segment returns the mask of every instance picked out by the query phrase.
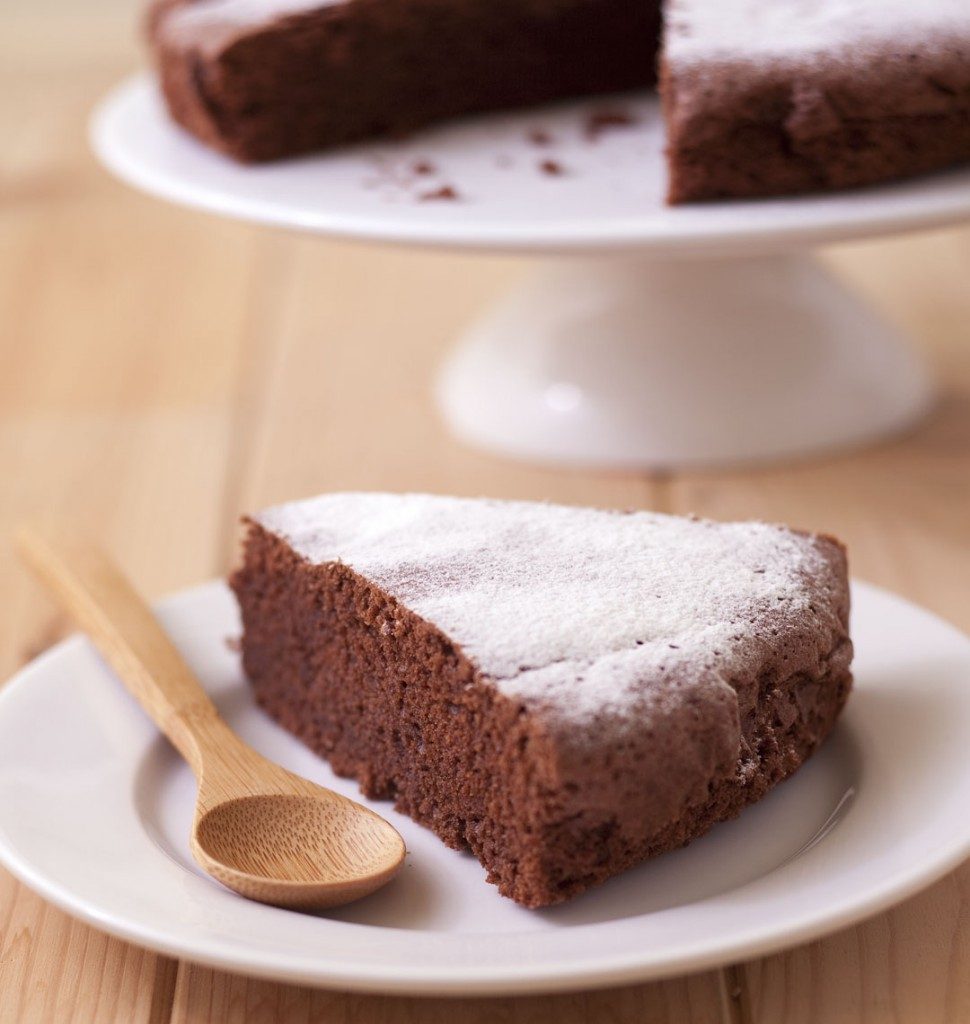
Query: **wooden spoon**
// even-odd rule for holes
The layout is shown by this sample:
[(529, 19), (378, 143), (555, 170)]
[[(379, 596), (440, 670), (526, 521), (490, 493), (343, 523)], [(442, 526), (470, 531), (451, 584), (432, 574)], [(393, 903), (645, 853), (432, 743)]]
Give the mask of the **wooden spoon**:
[(18, 535), (20, 553), (92, 639), (139, 703), (190, 765), (199, 785), (191, 838), (192, 854), (203, 869), (224, 885), (249, 899), (286, 907), (316, 910), (342, 905), (367, 895), (387, 883), (401, 867), (406, 850), (401, 836), (389, 823), (362, 805), (290, 773), (258, 754), (232, 732), (141, 598), (102, 551), (70, 530), (26, 528)]

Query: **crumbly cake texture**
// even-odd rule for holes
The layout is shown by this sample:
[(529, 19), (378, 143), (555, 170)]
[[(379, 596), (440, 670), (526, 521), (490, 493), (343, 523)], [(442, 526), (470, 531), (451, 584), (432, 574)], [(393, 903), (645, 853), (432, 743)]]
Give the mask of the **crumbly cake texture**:
[[(667, 130), (670, 202), (837, 189), (912, 175), (970, 160), (970, 4), (963, 0), (642, 0), (223, 0), (152, 0), (150, 34), (171, 116), (204, 142), (241, 161), (271, 160), (372, 137), (399, 134), (454, 116), (651, 85), (658, 65)], [(661, 14), (667, 25), (660, 49)]]
[(839, 542), (760, 523), (721, 524), (649, 513), (621, 513), (544, 504), (369, 493), (328, 495), (271, 509), (250, 521), (243, 564), (231, 580), (242, 611), (244, 667), (261, 705), (370, 797), (395, 799), (397, 808), (435, 831), (449, 846), (472, 851), (504, 894), (532, 908), (566, 900), (651, 855), (682, 845), (760, 797), (802, 763), (830, 731), (851, 687), (846, 560)]
[(963, 0), (804, 0), (780, 3), (769, 0), (668, 0), (660, 88), (667, 124), (670, 201), (834, 190), (909, 176), (970, 160), (970, 4)]

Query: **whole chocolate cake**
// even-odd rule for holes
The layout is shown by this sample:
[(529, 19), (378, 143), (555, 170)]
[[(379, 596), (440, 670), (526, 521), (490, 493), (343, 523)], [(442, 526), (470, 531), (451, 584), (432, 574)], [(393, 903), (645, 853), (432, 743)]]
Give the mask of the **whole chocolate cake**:
[(648, 513), (622, 513), (542, 504), (372, 493), (331, 494), (271, 509), (250, 521), (243, 564), (231, 580), (243, 614), (243, 663), (262, 707), (372, 797), (393, 799), (397, 808), (433, 830), (450, 846), (472, 851), (504, 894), (532, 908), (565, 900), (654, 854), (682, 845), (759, 798), (798, 768), (828, 734), (851, 688), (845, 551), (837, 541), (760, 523), (720, 523)]
[(840, 188), (901, 177), (970, 160), (970, 3), (963, 0), (573, 0), (153, 0), (149, 30), (171, 116), (204, 142), (241, 161), (265, 161), (408, 130), (458, 115), (652, 85), (659, 72), (667, 128), (671, 202)]

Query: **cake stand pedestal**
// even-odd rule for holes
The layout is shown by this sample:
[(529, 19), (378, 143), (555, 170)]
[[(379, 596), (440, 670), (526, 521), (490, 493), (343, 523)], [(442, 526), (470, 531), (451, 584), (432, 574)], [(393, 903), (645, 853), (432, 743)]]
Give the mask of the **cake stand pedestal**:
[(814, 245), (942, 225), (970, 216), (970, 170), (875, 189), (834, 195), (668, 208), (664, 203), (663, 130), (656, 101), (645, 97), (592, 101), (470, 121), (419, 135), (403, 143), (375, 145), (263, 167), (239, 167), (205, 149), (168, 122), (152, 79), (141, 77), (121, 85), (97, 110), (91, 127), (95, 150), (112, 170), (131, 184), (178, 203), (248, 220), (336, 237), (551, 257), (538, 271), (471, 328), (445, 363), (437, 382), (438, 405), (453, 432), (470, 443), (511, 456), (563, 463), (660, 469), (802, 456), (890, 436), (915, 422), (930, 407), (931, 389), (923, 363), (901, 337), (807, 254)]
[(472, 328), (446, 363), (438, 382), (438, 400), (451, 429), (465, 441), (509, 455), (556, 462), (656, 467), (725, 463), (792, 456), (866, 441), (905, 429), (927, 409), (931, 391), (923, 364), (901, 338), (809, 257), (789, 256), (679, 261), (637, 256), (550, 262)]

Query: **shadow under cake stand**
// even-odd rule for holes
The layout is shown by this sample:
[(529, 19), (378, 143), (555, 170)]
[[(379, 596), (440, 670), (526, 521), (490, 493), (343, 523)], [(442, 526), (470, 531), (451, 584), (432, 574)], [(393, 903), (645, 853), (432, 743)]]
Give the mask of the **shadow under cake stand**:
[(437, 381), (437, 402), (453, 434), (470, 443), (504, 455), (557, 463), (658, 469), (786, 458), (876, 440), (907, 428), (927, 410), (933, 395), (925, 365), (903, 338), (809, 255), (816, 245), (949, 224), (970, 215), (970, 170), (965, 169), (884, 187), (819, 196), (666, 207), (663, 127), (655, 97), (592, 100), (470, 120), (405, 139), (259, 167), (241, 167), (203, 147), (169, 122), (153, 79), (141, 75), (122, 84), (97, 108), (91, 128), (96, 153), (113, 172), (132, 185), (177, 203), (249, 221), (343, 238), (544, 257), (536, 272), (472, 326), (447, 358)]

